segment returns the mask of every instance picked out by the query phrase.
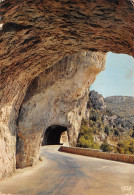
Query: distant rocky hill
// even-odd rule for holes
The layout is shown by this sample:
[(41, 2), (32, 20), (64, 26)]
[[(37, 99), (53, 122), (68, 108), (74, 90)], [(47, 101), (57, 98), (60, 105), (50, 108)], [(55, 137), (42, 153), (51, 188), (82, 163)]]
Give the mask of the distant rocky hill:
[(112, 97), (108, 97), (104, 98), (105, 103), (108, 109), (109, 109), (113, 112), (119, 116), (124, 118), (130, 121), (134, 124), (134, 97), (126, 96), (110, 96)]
[[(117, 97), (105, 98), (104, 99), (102, 95), (98, 93), (93, 90), (89, 94), (90, 109), (93, 109), (97, 111), (102, 111), (100, 112), (102, 116), (101, 119), (103, 119), (102, 123), (110, 125), (112, 127), (122, 128), (128, 130), (126, 129), (131, 129), (133, 125), (131, 121), (130, 122), (129, 117), (125, 118), (124, 115), (128, 116), (127, 115), (127, 113), (125, 111), (126, 108), (127, 111), (127, 104), (130, 103), (129, 108), (131, 111), (129, 114), (130, 115), (132, 111), (132, 104), (133, 106), (134, 104), (132, 102), (133, 98), (131, 97), (127, 97), (119, 96), (119, 98)], [(123, 105), (124, 107), (125, 108), (124, 110), (123, 116), (120, 116), (120, 105)], [(116, 108), (116, 104), (118, 107), (118, 108), (113, 109), (112, 104), (114, 104)], [(117, 110), (115, 113), (115, 109)], [(107, 104), (106, 102), (107, 100)], [(131, 108), (130, 106), (131, 104)], [(119, 111), (118, 109), (119, 108)], [(134, 110), (133, 111), (134, 113)]]
[[(131, 121), (124, 118), (118, 115), (113, 112), (113, 109), (110, 109), (102, 95), (92, 90), (89, 94), (89, 98), (87, 106), (87, 109), (89, 113), (89, 117), (87, 117), (86, 121), (84, 118), (81, 124), (81, 126), (80, 133), (78, 141), (77, 146), (81, 147), (97, 149), (102, 149), (103, 151), (112, 152), (131, 154), (134, 154), (134, 126)], [(121, 97), (119, 98), (108, 98), (106, 99), (112, 102), (116, 102), (117, 106), (122, 101), (126, 102), (126, 98), (130, 102), (130, 100), (134, 98)]]

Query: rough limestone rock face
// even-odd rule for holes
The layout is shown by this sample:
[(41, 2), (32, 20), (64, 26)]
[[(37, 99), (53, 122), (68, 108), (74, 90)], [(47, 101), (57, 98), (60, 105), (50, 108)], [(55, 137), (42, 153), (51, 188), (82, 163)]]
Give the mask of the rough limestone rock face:
[(104, 99), (102, 95), (93, 90), (93, 92), (92, 90), (89, 94), (89, 98), (93, 108), (96, 109), (101, 110), (105, 110), (106, 109), (106, 105), (104, 101)]
[(80, 52), (69, 57), (64, 58), (53, 66), (42, 73), (37, 77), (33, 80), (29, 86), (26, 96), (21, 106), (17, 122), (18, 123), (17, 156), (17, 167), (21, 168), (35, 164), (39, 158), (39, 149), (42, 142), (41, 138), (44, 133), (49, 126), (55, 125), (59, 125), (67, 127), (69, 143), (70, 146), (74, 146), (76, 145), (80, 127), (82, 118), (86, 116), (86, 110), (88, 95), (88, 88), (93, 82), (97, 74), (104, 68), (106, 55), (104, 53), (96, 52)]
[(65, 56), (70, 55), (79, 51), (99, 51), (106, 52), (111, 51), (119, 53), (125, 53), (134, 56), (134, 49), (133, 40), (134, 36), (133, 31), (133, 23), (134, 17), (133, 0), (119, 0), (113, 1), (107, 0), (93, 1), (95, 0), (85, 1), (60, 0), (56, 1), (52, 0), (35, 0), (37, 1), (30, 0), (26, 1), (22, 0), (6, 0), (1, 2), (0, 7), (0, 13), (2, 17), (0, 28), (0, 178), (11, 174), (15, 171), (16, 138), (16, 126), (19, 110), (29, 85), (34, 78), (39, 76), (40, 73), (51, 67)]
[(67, 131), (64, 131), (61, 135), (60, 139), (60, 143), (64, 145), (65, 146), (69, 146), (69, 143)]
[[(121, 129), (128, 130), (133, 129), (133, 124), (129, 120), (119, 116), (119, 115), (113, 112), (112, 108), (110, 109), (108, 109), (105, 101), (106, 98), (105, 98), (100, 94), (97, 92), (93, 90), (94, 91), (90, 91), (89, 96), (89, 102), (88, 104), (90, 109), (93, 108), (96, 110), (98, 110), (102, 111), (101, 114), (101, 120), (105, 126), (106, 125), (107, 125), (113, 128), (118, 128), (121, 132)], [(116, 96), (115, 100), (112, 96), (110, 100), (110, 96), (109, 99), (109, 101), (113, 101), (113, 100), (118, 103), (123, 100), (127, 98), (127, 97), (122, 97), (122, 99), (119, 95), (119, 100)], [(133, 97), (128, 97), (131, 101), (133, 100)]]

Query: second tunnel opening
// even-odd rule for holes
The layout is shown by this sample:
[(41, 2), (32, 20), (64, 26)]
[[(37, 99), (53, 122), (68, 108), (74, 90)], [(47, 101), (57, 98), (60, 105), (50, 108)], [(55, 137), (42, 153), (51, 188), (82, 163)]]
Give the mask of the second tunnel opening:
[(67, 128), (65, 126), (55, 125), (51, 125), (53, 126), (49, 126), (46, 130), (44, 134), (42, 145), (56, 145), (65, 144), (63, 143), (68, 142)]

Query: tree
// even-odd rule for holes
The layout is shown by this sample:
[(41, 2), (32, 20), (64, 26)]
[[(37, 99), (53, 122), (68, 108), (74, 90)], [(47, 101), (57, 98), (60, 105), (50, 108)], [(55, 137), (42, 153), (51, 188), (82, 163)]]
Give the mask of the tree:
[(111, 152), (113, 149), (113, 147), (109, 144), (107, 142), (103, 143), (100, 147), (100, 149), (104, 150), (102, 151), (105, 152)]
[(107, 126), (105, 126), (105, 128), (104, 132), (108, 135), (109, 135), (109, 127)]
[(132, 136), (134, 139), (134, 127), (133, 125), (133, 131)]
[(117, 136), (119, 136), (119, 132), (116, 128), (114, 131), (114, 135)]

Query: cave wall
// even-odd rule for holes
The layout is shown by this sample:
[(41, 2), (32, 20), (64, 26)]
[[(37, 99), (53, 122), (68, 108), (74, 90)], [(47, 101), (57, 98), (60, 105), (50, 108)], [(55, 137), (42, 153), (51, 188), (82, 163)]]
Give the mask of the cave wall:
[[(22, 101), (25, 96), (26, 91), (28, 82), (24, 82), (23, 79), (26, 76), (21, 76), (17, 79), (19, 80), (12, 81), (10, 78), (8, 85), (6, 89), (8, 90), (8, 96), (4, 94), (4, 91), (2, 91), (2, 97), (0, 107), (1, 105), (0, 114), (0, 178), (3, 178), (12, 175), (16, 168), (16, 120), (18, 117), (18, 112)], [(4, 102), (6, 102), (3, 106), (2, 104), (4, 98)], [(21, 85), (21, 89), (20, 87)]]
[(17, 167), (22, 168), (34, 164), (38, 161), (39, 157), (39, 149), (42, 142), (41, 136), (48, 127), (52, 125), (59, 125), (67, 127), (68, 131), (69, 139), (69, 146), (75, 146), (77, 141), (80, 126), (82, 118), (86, 116), (85, 110), (86, 110), (88, 95), (88, 88), (94, 81), (96, 76), (100, 71), (104, 69), (106, 54), (99, 52), (80, 52), (69, 56), (65, 57), (53, 66), (42, 73), (32, 81), (29, 87), (26, 95), (21, 107), (18, 118), (18, 124), (17, 128), (18, 132), (17, 153)]
[(87, 1), (73, 1), (69, 0), (65, 1), (61, 0), (56, 1), (44, 0), (31, 1), (17, 0), (7, 0), (0, 3), (1, 24), (3, 22), (2, 31), (0, 28), (0, 145), (0, 178), (7, 176), (13, 173), (15, 169), (16, 137), (16, 126), (19, 110), (29, 85), (33, 79), (60, 60), (65, 56), (70, 55), (79, 51), (101, 51), (105, 52), (112, 51), (118, 53), (125, 53), (134, 56), (134, 52), (133, 37), (134, 39), (133, 29), (134, 13), (133, 0), (123, 0), (111, 1), (107, 0), (93, 1), (95, 0)]

